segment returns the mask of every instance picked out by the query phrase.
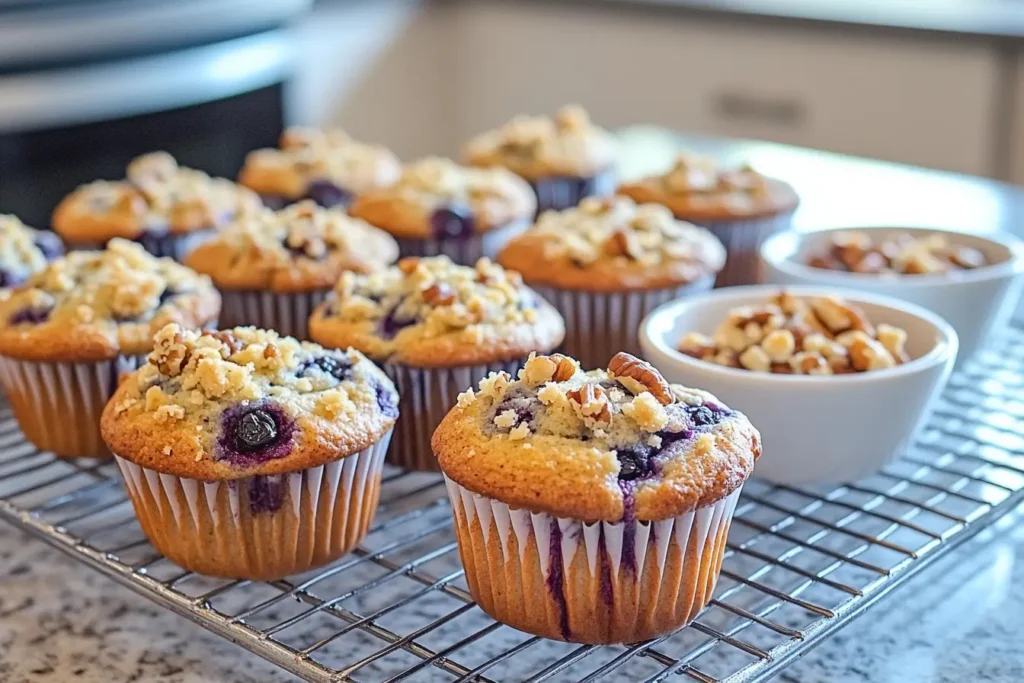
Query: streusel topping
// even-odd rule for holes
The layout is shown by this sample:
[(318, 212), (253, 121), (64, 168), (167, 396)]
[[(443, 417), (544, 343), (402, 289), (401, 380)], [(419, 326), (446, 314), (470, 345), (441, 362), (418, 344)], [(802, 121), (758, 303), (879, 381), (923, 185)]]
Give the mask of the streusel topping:
[(428, 157), (406, 165), (394, 189), (402, 196), (432, 205), (458, 202), (471, 204), (493, 197), (502, 197), (518, 192), (515, 177), (502, 169), (484, 169), (462, 166), (446, 158), (438, 157)]
[(547, 168), (552, 174), (589, 174), (611, 166), (614, 162), (615, 148), (612, 136), (605, 130), (592, 123), (586, 110), (577, 105), (569, 105), (559, 110), (554, 117), (540, 116), (518, 116), (500, 128), (483, 134), (468, 143), (466, 150), (467, 157), (475, 163), (491, 159), (499, 159), (512, 170), (532, 176), (531, 170)]
[(782, 292), (763, 305), (738, 307), (730, 311), (728, 316), (711, 337), (697, 332), (687, 333), (680, 341), (679, 350), (686, 355), (723, 365), (759, 372), (817, 375), (849, 374), (891, 368), (911, 360), (905, 348), (908, 334), (903, 329), (883, 323), (875, 326), (858, 306), (835, 297), (801, 298)]
[(33, 229), (27, 226), (13, 215), (0, 214), (0, 288), (12, 287), (21, 283), (31, 275), (43, 269), (48, 261), (58, 257), (63, 253), (63, 247), (59, 239), (52, 233)]
[(807, 264), (813, 267), (851, 272), (886, 275), (943, 274), (973, 269), (988, 265), (988, 261), (984, 253), (974, 248), (954, 244), (944, 233), (934, 233), (918, 237), (905, 233), (891, 234), (882, 239), (876, 240), (867, 231), (842, 231), (833, 234), (826, 253), (812, 255)]
[(690, 153), (681, 153), (676, 159), (672, 168), (661, 177), (661, 181), (670, 193), (685, 194), (689, 193), (720, 194), (735, 196), (739, 202), (744, 196), (757, 198), (768, 193), (768, 179), (748, 165), (742, 165), (737, 168), (723, 168), (714, 157), (702, 156)]

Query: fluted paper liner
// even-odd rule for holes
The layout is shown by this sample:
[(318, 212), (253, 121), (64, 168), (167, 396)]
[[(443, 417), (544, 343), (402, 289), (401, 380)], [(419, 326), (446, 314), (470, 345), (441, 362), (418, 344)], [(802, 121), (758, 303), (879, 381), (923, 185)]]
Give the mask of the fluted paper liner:
[(279, 293), (260, 291), (236, 291), (221, 289), (222, 305), (220, 320), (225, 328), (232, 328), (238, 326), (254, 326), (264, 329), (276, 330), (282, 335), (294, 337), (300, 340), (308, 340), (308, 321), (315, 308), (327, 298), (330, 290), (290, 293)]
[(110, 454), (100, 434), (100, 420), (103, 409), (117, 387), (120, 374), (134, 370), (146, 360), (143, 356), (120, 356), (106, 361), (79, 363), (60, 363), (19, 360), (0, 356), (0, 381), (15, 416), (26, 438), (42, 451), (49, 451), (60, 457), (86, 457), (109, 458)]
[(716, 221), (693, 221), (711, 231), (726, 247), (727, 257), (725, 266), (719, 274), (715, 283), (717, 287), (757, 284), (762, 281), (762, 265), (760, 257), (760, 248), (765, 239), (775, 233), (788, 229), (791, 224), (792, 212), (779, 215), (757, 218)]
[(579, 360), (584, 368), (604, 368), (612, 356), (621, 351), (641, 356), (638, 334), (641, 322), (651, 311), (663, 304), (689, 294), (710, 290), (714, 279), (709, 276), (698, 281), (677, 287), (629, 292), (594, 292), (560, 289), (544, 286), (533, 286), (534, 290), (551, 303), (565, 320), (566, 334), (562, 347), (564, 353)]
[(268, 581), (311, 569), (341, 557), (366, 537), (378, 503), (383, 463), (391, 432), (380, 441), (360, 452), (334, 462), (288, 474), (248, 477), (236, 480), (204, 481), (174, 476), (143, 467), (115, 455), (140, 525), (154, 547), (164, 556), (186, 569), (211, 576)]
[(530, 183), (537, 197), (537, 216), (548, 210), (563, 210), (575, 207), (585, 198), (589, 196), (608, 196), (615, 193), (617, 182), (615, 170), (608, 170), (593, 176), (589, 181), (589, 187), (581, 188), (579, 179), (575, 177), (563, 177), (555, 176), (538, 179)]
[(590, 523), (512, 508), (501, 502), (472, 492), (446, 477), (460, 554), (471, 593), (482, 609), (495, 619), (523, 631), (553, 639), (595, 644), (636, 642), (668, 633), (691, 622), (711, 599), (720, 570), (727, 536), (740, 489), (715, 503), (663, 521), (649, 522)]
[(430, 445), (431, 436), (444, 417), (456, 403), (459, 394), (476, 385), (482, 379), (492, 372), (507, 371), (514, 379), (526, 358), (508, 362), (448, 368), (421, 368), (385, 363), (382, 367), (394, 383), (399, 395), (399, 409), (401, 417), (396, 425), (388, 458), (389, 463), (406, 469), (424, 471), (440, 471)]
[(522, 220), (463, 238), (450, 238), (442, 240), (431, 238), (416, 239), (396, 237), (401, 257), (414, 256), (418, 257), (446, 255), (456, 264), (474, 266), (479, 258), (486, 257), (493, 259), (500, 250), (514, 237), (525, 231), (530, 224), (529, 220)]

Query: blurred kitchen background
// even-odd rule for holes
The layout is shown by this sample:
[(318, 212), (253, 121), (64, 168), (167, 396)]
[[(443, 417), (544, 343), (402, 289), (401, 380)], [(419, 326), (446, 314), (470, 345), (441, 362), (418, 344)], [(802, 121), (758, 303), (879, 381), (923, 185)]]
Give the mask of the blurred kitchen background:
[(234, 178), (248, 149), (273, 145), (283, 124), (341, 126), (360, 139), (387, 144), (405, 159), (431, 153), (454, 154), (463, 140), (520, 112), (546, 113), (569, 101), (585, 104), (595, 121), (612, 128), (652, 123), (688, 133), (769, 140), (1024, 183), (1024, 1), (1015, 0), (282, 0), (0, 0), (0, 209), (43, 227), (55, 202), (76, 185), (100, 177), (119, 178), (130, 157), (154, 149), (168, 149), (187, 165)]

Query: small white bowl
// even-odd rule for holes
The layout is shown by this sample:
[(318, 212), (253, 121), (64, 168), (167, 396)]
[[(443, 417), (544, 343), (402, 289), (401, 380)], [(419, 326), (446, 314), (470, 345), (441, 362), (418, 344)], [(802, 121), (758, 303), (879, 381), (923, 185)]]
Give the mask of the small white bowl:
[[(1009, 235), (973, 235), (955, 231), (925, 228), (856, 227), (823, 230), (809, 233), (785, 232), (769, 238), (761, 247), (765, 282), (785, 286), (799, 284), (850, 288), (899, 298), (921, 306), (939, 315), (952, 325), (960, 339), (959, 363), (968, 360), (992, 331), (1006, 324), (1013, 313), (1024, 283), (1024, 242)], [(805, 265), (812, 255), (827, 253), (832, 236), (837, 232), (850, 230), (868, 232), (875, 241), (899, 233), (922, 237), (937, 233), (945, 234), (952, 244), (979, 249), (991, 264), (976, 269), (941, 275), (877, 275), (826, 270)]]
[(899, 300), (855, 291), (804, 287), (785, 288), (799, 297), (837, 295), (861, 307), (873, 324), (888, 323), (908, 331), (907, 350), (912, 360), (895, 368), (847, 375), (821, 376), (771, 374), (732, 368), (693, 358), (676, 350), (680, 338), (690, 330), (711, 335), (734, 307), (764, 303), (781, 289), (776, 286), (753, 286), (720, 289), (668, 303), (656, 309), (640, 325), (640, 343), (646, 357), (669, 381), (709, 391), (731, 407), (744, 413), (761, 433), (764, 452), (756, 467), (756, 476), (787, 484), (846, 481), (870, 474), (897, 457), (916, 434), (953, 367), (958, 347), (957, 334), (948, 323), (925, 309)]

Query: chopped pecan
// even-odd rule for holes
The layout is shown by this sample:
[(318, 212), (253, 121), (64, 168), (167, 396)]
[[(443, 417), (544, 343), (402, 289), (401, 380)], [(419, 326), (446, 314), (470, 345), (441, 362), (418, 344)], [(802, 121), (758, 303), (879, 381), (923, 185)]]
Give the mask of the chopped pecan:
[(398, 261), (398, 268), (404, 273), (408, 275), (415, 271), (420, 262), (420, 259), (416, 257), (405, 257)]
[(987, 264), (987, 259), (981, 251), (973, 248), (960, 246), (961, 247), (954, 247), (950, 252), (948, 258), (954, 264), (965, 269), (971, 269), (983, 266)]
[(576, 411), (584, 421), (590, 419), (597, 423), (609, 424), (611, 420), (611, 416), (606, 392), (600, 385), (588, 383), (577, 389), (566, 392), (566, 397), (577, 407)]
[(570, 358), (562, 354), (556, 353), (550, 355), (549, 358), (556, 363), (556, 368), (552, 377), (552, 381), (559, 382), (566, 381), (575, 375), (577, 367), (576, 363)]
[(635, 396), (648, 390), (662, 405), (668, 405), (674, 402), (673, 394), (669, 385), (662, 375), (650, 364), (630, 354), (623, 352), (619, 352), (610, 360), (607, 371)]
[(874, 336), (874, 328), (864, 313), (855, 305), (841, 301), (833, 297), (814, 298), (811, 302), (811, 309), (815, 317), (833, 336), (851, 330), (862, 331), (870, 336)]
[(281, 356), (277, 346), (272, 344), (268, 344), (264, 349), (263, 356), (264, 359), (270, 359), (275, 358)]
[(436, 282), (423, 291), (423, 298), (426, 303), (432, 306), (443, 306), (450, 305), (456, 301), (457, 296), (453, 288), (445, 282)]
[(633, 259), (637, 259), (642, 252), (634, 237), (622, 230), (617, 230), (609, 236), (605, 243), (604, 249), (609, 255), (616, 256), (623, 256)]
[(228, 347), (229, 352), (228, 356), (233, 355), (243, 349), (245, 345), (242, 341), (235, 337), (230, 330), (221, 330), (223, 331), (210, 332), (208, 331), (203, 333), (203, 336), (209, 336), (216, 339)]

